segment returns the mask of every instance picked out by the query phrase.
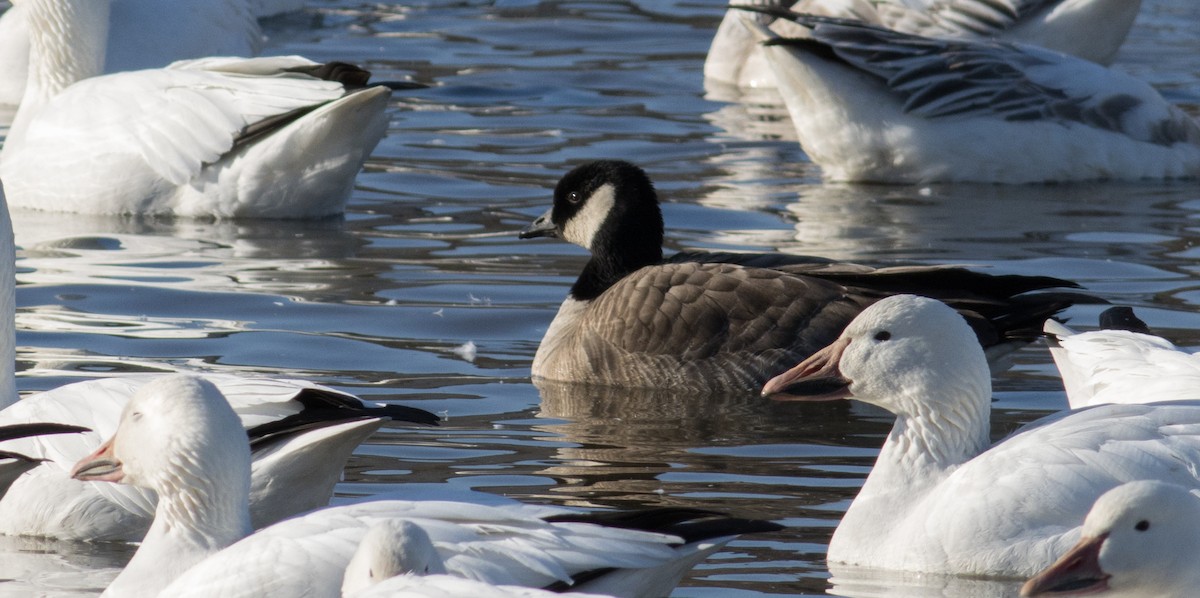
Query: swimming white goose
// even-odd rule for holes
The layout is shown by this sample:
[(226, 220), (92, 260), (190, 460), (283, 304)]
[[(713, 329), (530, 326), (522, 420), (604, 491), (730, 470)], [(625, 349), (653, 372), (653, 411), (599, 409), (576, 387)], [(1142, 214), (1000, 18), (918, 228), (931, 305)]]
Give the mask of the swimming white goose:
[[(790, 6), (796, 12), (852, 19), (923, 37), (1007, 40), (1038, 46), (1106, 65), (1112, 63), (1140, 11), (1141, 0), (917, 0), (801, 0)], [(733, 6), (752, 4), (786, 6), (788, 2), (730, 0), (730, 6), (716, 32), (704, 65), (705, 79), (745, 87), (776, 87), (775, 78), (760, 48), (739, 21), (741, 11)], [(790, 35), (786, 20), (772, 27), (781, 35)]]
[(1041, 418), (989, 448), (991, 388), (987, 364), (963, 318), (939, 301), (910, 295), (889, 297), (864, 310), (833, 344), (766, 384), (762, 394), (785, 400), (826, 400), (852, 398), (888, 409), (897, 419), (869, 476), (833, 535), (828, 552), (829, 561), (876, 568), (935, 573), (1028, 577), (1049, 564), (1079, 539), (1079, 524), (1100, 494), (1122, 483), (1144, 478), (1171, 482), (1190, 488), (1200, 487), (1199, 470), (1181, 464), (1200, 463), (1200, 402), (1179, 402), (1148, 405), (1105, 405)]
[(746, 18), (742, 22), (768, 44), (765, 48), (803, 150), (829, 180), (895, 183), (919, 183), (935, 181), (1009, 183), (1190, 177), (1200, 174), (1200, 126), (1145, 82), (1084, 60), (1033, 47), (987, 41), (941, 40), (904, 34), (856, 22), (774, 11), (808, 28), (807, 36), (787, 40)]
[[(251, 12), (249, 0), (112, 0), (112, 11), (109, 23), (103, 73), (163, 67), (174, 61), (209, 56), (255, 56), (262, 50), (263, 36), (257, 21)], [(19, 1), (0, 16), (0, 104), (18, 105), (25, 90), (28, 69), (30, 34), (25, 15), (27, 7)], [(93, 22), (92, 26), (102, 26), (101, 22)]]
[[(96, 448), (115, 428), (120, 412), (134, 391), (157, 377), (149, 374), (74, 383), (18, 400), (15, 377), (15, 247), (10, 216), (0, 197), (0, 409), (0, 425), (54, 422), (83, 426), (94, 430), (84, 434), (9, 440), (4, 447), (41, 461), (38, 466), (16, 480), (0, 500), (0, 533), (84, 540), (140, 541), (149, 526), (154, 510), (153, 494), (133, 487), (90, 484), (67, 479), (69, 465)], [(368, 404), (350, 395), (303, 381), (244, 378), (240, 376), (209, 374), (208, 378), (222, 389), (236, 409), (253, 444), (252, 516), (257, 527), (326, 504), (351, 452), (387, 418), (430, 424), (439, 420), (435, 415), (419, 409)]]
[(106, 21), (109, 0), (23, 0), (32, 35), (29, 84), (0, 156), (0, 175), (10, 207), (98, 214), (145, 214), (201, 217), (318, 218), (342, 213), (356, 174), (387, 129), (388, 86), (364, 87), (369, 73), (345, 63), (321, 65), (300, 57), (212, 58), (174, 63), (170, 67), (100, 76), (105, 40), (102, 29), (93, 23)]
[(442, 575), (446, 573), (445, 565), (427, 532), (412, 520), (386, 519), (371, 525), (362, 537), (356, 550), (345, 569), (341, 590), (343, 596), (355, 595), (397, 576), (421, 576)]
[(107, 595), (218, 596), (339, 596), (344, 573), (363, 536), (374, 523), (384, 519), (409, 518), (427, 532), (448, 572), (491, 582), (539, 587), (578, 581), (580, 587), (599, 587), (623, 595), (665, 595), (690, 567), (740, 533), (781, 529), (773, 523), (723, 518), (695, 510), (671, 509), (641, 513), (589, 515), (518, 504), (505, 507), (446, 501), (376, 501), (320, 510), (273, 525), (250, 536), (247, 496), (250, 482), (249, 460), (238, 419), (215, 386), (195, 376), (162, 376), (144, 387), (127, 403), (113, 437), (75, 466), (72, 474), (76, 479), (120, 482), (142, 486), (159, 494), (154, 524), (126, 569), (107, 590)]
[(683, 253), (663, 259), (663, 222), (655, 190), (645, 172), (626, 161), (596, 161), (575, 168), (557, 184), (552, 208), (520, 234), (522, 238), (556, 236), (591, 250), (592, 255), (545, 334), (535, 356), (531, 371), (536, 378), (617, 386), (716, 390), (757, 389), (769, 376), (832, 341), (862, 308), (888, 293), (913, 292), (937, 296), (968, 312), (991, 356), (997, 360), (1036, 336), (1042, 320), (1081, 297), (1060, 293), (1022, 294), (1034, 290), (1075, 285), (1054, 278), (986, 275), (959, 268), (931, 266), (874, 269), (810, 257), (773, 254)]
[(1171, 598), (1187, 598), (1195, 595), (1200, 585), (1200, 572), (1195, 565), (1195, 556), (1200, 553), (1200, 498), (1180, 486), (1154, 481), (1140, 481), (1124, 484), (1107, 492), (1098, 499), (1084, 521), (1081, 541), (1051, 566), (1027, 582), (1022, 589), (1021, 596), (1055, 596), (1090, 595)]
[(406, 596), (426, 598), (459, 598), (467, 596), (475, 598), (551, 598), (563, 596), (578, 598), (601, 598), (598, 594), (565, 593), (521, 586), (500, 586), (446, 574), (445, 566), (430, 537), (421, 526), (411, 520), (387, 519), (374, 524), (366, 531), (346, 569), (341, 590), (343, 598), (401, 598)]
[(1058, 322), (1049, 319), (1044, 326), (1051, 354), (1061, 375), (1071, 408), (1108, 403), (1144, 403), (1161, 401), (1200, 400), (1200, 356), (1179, 349), (1168, 340), (1147, 333), (1118, 329), (1105, 329), (1080, 333)]
[[(0, 411), (0, 424), (48, 421), (90, 427), (94, 432), (68, 436), (43, 437), (9, 441), (5, 447), (47, 461), (18, 479), (0, 501), (0, 533), (54, 537), (59, 539), (139, 541), (148, 529), (155, 509), (154, 494), (133, 487), (79, 482), (68, 478), (69, 467), (94, 449), (114, 430), (123, 407), (140, 388), (155, 381), (161, 375), (139, 375), (74, 383), (33, 395)], [(204, 378), (218, 387), (235, 407), (253, 454), (251, 501), (252, 522), (257, 528), (327, 504), (346, 462), (356, 448), (388, 419), (428, 424), (437, 422), (435, 414), (401, 406), (380, 406), (364, 403), (354, 396), (299, 380), (259, 379), (223, 374), (204, 374)]]

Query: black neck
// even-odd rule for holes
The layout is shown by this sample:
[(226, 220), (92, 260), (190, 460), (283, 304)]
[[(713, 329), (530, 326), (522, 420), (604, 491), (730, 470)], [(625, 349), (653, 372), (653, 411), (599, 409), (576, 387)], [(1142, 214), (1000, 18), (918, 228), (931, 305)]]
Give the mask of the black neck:
[[(571, 296), (578, 300), (589, 301), (595, 299), (623, 278), (641, 268), (662, 262), (664, 223), (653, 184), (642, 170), (631, 164), (617, 161), (599, 161), (579, 168), (567, 175), (556, 190), (556, 207), (563, 204), (564, 190), (582, 188), (584, 196), (590, 196), (605, 184), (612, 185), (615, 196), (603, 222), (588, 243), (593, 256), (571, 289)], [(568, 212), (573, 215), (577, 211), (577, 207)], [(583, 183), (575, 181), (583, 176)]]
[(628, 247), (622, 252), (598, 252), (590, 259), (571, 289), (571, 296), (577, 300), (588, 301), (596, 298), (627, 275), (643, 267), (662, 262), (662, 250), (660, 240), (653, 247), (647, 246), (637, 251), (631, 251)]

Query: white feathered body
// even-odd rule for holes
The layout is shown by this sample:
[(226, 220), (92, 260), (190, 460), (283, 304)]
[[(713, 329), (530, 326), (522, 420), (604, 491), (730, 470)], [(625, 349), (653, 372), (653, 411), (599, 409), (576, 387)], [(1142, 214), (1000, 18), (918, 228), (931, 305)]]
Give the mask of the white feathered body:
[[(382, 86), (347, 94), (341, 84), (286, 71), (315, 64), (298, 56), (253, 59), (207, 59), (177, 63), (169, 68), (129, 72), (86, 79), (67, 88), (38, 110), (20, 111), (0, 161), (0, 173), (10, 207), (98, 214), (150, 214), (187, 216), (302, 218), (335, 215), (342, 211), (359, 168), (386, 131), (385, 107), (391, 92)], [(274, 133), (234, 147), (246, 128), (262, 120), (304, 110), (312, 110)]]
[(909, 295), (895, 295), (873, 304), (851, 322), (838, 341), (766, 384), (764, 393), (795, 399), (847, 396), (890, 410), (897, 418), (867, 479), (830, 540), (828, 561), (877, 569), (952, 575), (1028, 577), (1052, 563), (1080, 537), (1079, 527), (1099, 495), (1126, 482), (1149, 479), (1200, 490), (1200, 402), (1176, 402), (1130, 405), (1105, 405), (1055, 414), (1029, 424), (990, 447), (992, 391), (987, 363), (970, 327), (958, 313), (935, 300)]
[(899, 36), (860, 28), (821, 24), (814, 33), (839, 56), (835, 61), (798, 47), (770, 46), (766, 49), (803, 149), (829, 180), (910, 183), (939, 181), (1017, 183), (1114, 179), (1130, 180), (1193, 177), (1200, 173), (1200, 127), (1144, 82), (1089, 62), (1031, 47), (985, 42), (965, 43)]
[(495, 585), (484, 582), (443, 574), (437, 575), (410, 575), (393, 577), (362, 591), (346, 596), (345, 598), (543, 598), (606, 598), (598, 594), (571, 592), (555, 592), (538, 588), (507, 585)]
[(1200, 400), (1200, 356), (1179, 349), (1169, 341), (1156, 336), (1122, 330), (1102, 330), (1078, 333), (1051, 320), (1046, 323), (1045, 331), (1055, 336), (1050, 351), (1063, 379), (1068, 401), (1072, 408), (1109, 403), (1142, 403), (1162, 401)]
[(1142, 479), (1166, 480), (1192, 489), (1200, 487), (1200, 431), (1200, 403), (1146, 405), (1111, 405), (1042, 418), (961, 466), (909, 476), (906, 472), (921, 471), (920, 459), (897, 455), (904, 445), (894, 445), (892, 454), (882, 454), (875, 471), (902, 462), (891, 473), (914, 480), (908, 483), (867, 484), (851, 506), (831, 541), (828, 556), (831, 561), (889, 569), (960, 574), (1030, 576), (1049, 564), (1079, 539), (1079, 526), (1097, 497), (1122, 483)]
[[(140, 375), (127, 377), (102, 379), (67, 385), (29, 397), (0, 412), (0, 425), (38, 421), (78, 424), (93, 429), (91, 433), (38, 437), (5, 442), (6, 449), (49, 461), (20, 478), (0, 500), (0, 533), (54, 537), (59, 539), (141, 541), (154, 515), (156, 501), (152, 492), (124, 484), (81, 482), (68, 478), (72, 464), (96, 449), (115, 430), (122, 408), (136, 389), (157, 376)], [(382, 424), (374, 419), (336, 425), (255, 453), (252, 463), (251, 514), (256, 528), (326, 504), (346, 458), (354, 448)], [(204, 377), (217, 384), (248, 428), (300, 412), (301, 406), (290, 399), (302, 388), (314, 386), (300, 381), (257, 379), (211, 374)]]
[[(263, 45), (263, 35), (247, 0), (113, 0), (104, 69), (106, 73), (163, 67), (175, 61), (210, 56), (257, 56)], [(0, 104), (16, 105), (20, 103), (24, 91), (28, 71), (29, 49), (29, 31), (25, 16), (26, 10), (22, 4), (16, 4), (0, 15)]]
[[(1027, 0), (921, 0), (914, 2), (899, 0), (802, 0), (790, 5), (797, 12), (854, 19), (912, 34), (931, 37), (977, 39), (999, 39), (1043, 47), (1105, 65), (1112, 63), (1132, 26), (1141, 6), (1140, 0), (1063, 0), (1056, 2), (1038, 2)], [(739, 22), (744, 11), (730, 8), (718, 28), (704, 64), (705, 79), (742, 87), (759, 88), (777, 87), (775, 77), (754, 37), (748, 34)], [(770, 26), (780, 35), (792, 35), (795, 27), (784, 20), (777, 20)], [(756, 2), (732, 0), (730, 4), (752, 4)]]
[[(548, 523), (539, 518), (564, 510), (518, 504), (490, 506), (457, 502), (385, 500), (328, 508), (282, 522), (260, 531), (195, 566), (164, 590), (163, 594), (178, 597), (203, 596), (244, 597), (281, 596), (339, 597), (343, 572), (371, 525), (387, 519), (408, 518), (426, 530), (450, 574), (495, 584), (539, 587), (570, 579), (572, 574), (595, 569), (631, 567), (639, 568), (637, 583), (643, 588), (663, 575), (655, 567), (677, 562), (677, 552), (666, 543), (672, 536), (579, 523)], [(634, 592), (623, 595), (645, 596), (661, 594)]]

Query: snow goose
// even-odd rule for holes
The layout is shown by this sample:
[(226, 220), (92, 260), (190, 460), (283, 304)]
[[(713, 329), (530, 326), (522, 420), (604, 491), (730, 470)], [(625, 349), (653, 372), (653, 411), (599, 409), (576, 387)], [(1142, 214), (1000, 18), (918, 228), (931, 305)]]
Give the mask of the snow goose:
[[(33, 395), (0, 411), (0, 424), (47, 421), (90, 427), (94, 433), (10, 441), (6, 447), (47, 461), (17, 480), (0, 501), (0, 533), (77, 540), (139, 541), (150, 525), (155, 510), (155, 495), (135, 487), (85, 483), (69, 479), (69, 466), (95, 449), (114, 430), (123, 407), (142, 387), (154, 382), (161, 375), (139, 375), (74, 383)], [(204, 378), (221, 389), (239, 416), (253, 456), (251, 495), (252, 523), (256, 528), (327, 504), (346, 462), (356, 448), (388, 419), (433, 424), (438, 416), (418, 409), (368, 404), (351, 395), (299, 380), (260, 379), (224, 374), (204, 374)]]
[(387, 519), (374, 524), (367, 530), (345, 571), (341, 590), (343, 598), (401, 598), (405, 597), (436, 598), (458, 598), (466, 596), (477, 598), (551, 598), (563, 596), (578, 598), (601, 598), (597, 594), (564, 593), (520, 586), (499, 586), (446, 574), (444, 564), (427, 532), (411, 520)]
[(389, 86), (365, 86), (369, 73), (345, 63), (318, 64), (301, 57), (211, 58), (173, 63), (169, 67), (100, 76), (105, 39), (96, 23), (107, 19), (109, 0), (23, 0), (32, 35), (29, 83), (0, 156), (0, 175), (10, 207), (98, 214), (143, 214), (206, 217), (313, 218), (340, 214), (352, 189), (355, 175), (386, 130)]
[(141, 388), (125, 407), (115, 434), (92, 454), (80, 460), (71, 473), (76, 479), (131, 483), (156, 492), (160, 496), (152, 527), (128, 566), (107, 590), (107, 595), (220, 596), (339, 596), (346, 569), (367, 529), (382, 519), (409, 518), (427, 532), (448, 572), (491, 582), (538, 587), (576, 582), (581, 588), (599, 587), (624, 595), (663, 595), (693, 565), (740, 533), (781, 529), (774, 523), (723, 518), (706, 512), (683, 509), (614, 514), (582, 514), (516, 503), (508, 507), (444, 501), (376, 501), (323, 509), (270, 526), (250, 536), (247, 496), (250, 481), (249, 458), (239, 421), (217, 388), (199, 377), (181, 376), (161, 377)]
[[(790, 6), (796, 12), (858, 20), (905, 33), (927, 37), (1008, 40), (1042, 47), (1106, 65), (1111, 63), (1131, 28), (1140, 9), (1141, 0), (920, 0), (916, 2), (900, 0), (802, 0)], [(775, 78), (759, 47), (740, 22), (742, 12), (737, 6), (752, 4), (779, 6), (786, 4), (770, 0), (758, 2), (731, 0), (730, 7), (718, 28), (705, 61), (704, 72), (706, 80), (745, 87), (775, 87)], [(790, 35), (789, 22), (782, 20), (773, 28), (781, 35)]]
[(116, 433), (72, 468), (72, 479), (127, 483), (159, 493), (154, 520), (138, 551), (105, 592), (106, 596), (157, 596), (160, 589), (202, 559), (247, 535), (252, 531), (247, 498), (250, 491), (249, 445), (240, 439), (241, 423), (216, 386), (196, 376), (162, 376), (141, 387), (122, 410)]
[(1200, 400), (1200, 356), (1180, 350), (1168, 340), (1152, 335), (1142, 322), (1129, 312), (1134, 321), (1122, 321), (1146, 333), (1114, 328), (1113, 312), (1109, 311), (1102, 324), (1106, 329), (1080, 333), (1058, 322), (1047, 320), (1044, 327), (1051, 354), (1062, 378), (1071, 408), (1108, 403), (1145, 403), (1161, 401)]
[(1028, 581), (1022, 588), (1021, 596), (1058, 596), (1103, 594), (1107, 596), (1182, 598), (1194, 596), (1200, 586), (1200, 572), (1195, 565), (1196, 556), (1200, 551), (1200, 499), (1181, 486), (1154, 481), (1138, 481), (1124, 484), (1107, 492), (1097, 500), (1084, 522), (1080, 541), (1050, 567)]
[(1145, 82), (1087, 61), (1034, 47), (988, 41), (944, 40), (914, 36), (856, 22), (773, 10), (809, 29), (804, 37), (782, 38), (747, 18), (742, 22), (765, 42), (767, 58), (773, 68), (802, 148), (829, 180), (894, 183), (951, 182), (1019, 183), (1190, 177), (1200, 174), (1200, 126)]
[(521, 233), (521, 238), (558, 237), (591, 250), (592, 255), (543, 337), (531, 366), (535, 378), (617, 386), (717, 390), (756, 390), (770, 375), (832, 341), (861, 309), (882, 296), (905, 291), (936, 296), (971, 314), (982, 341), (996, 359), (1038, 336), (1043, 319), (1072, 303), (1079, 295), (1059, 293), (1023, 294), (1033, 290), (1076, 285), (1054, 278), (986, 275), (952, 267), (901, 267), (877, 269), (808, 257), (773, 254), (683, 253), (663, 259), (663, 220), (654, 187), (644, 171), (626, 161), (598, 161), (579, 166), (564, 176), (555, 189), (552, 208)]
[[(68, 466), (95, 449), (114, 428), (122, 409), (134, 391), (157, 376), (139, 375), (74, 383), (18, 400), (15, 377), (15, 247), (10, 216), (0, 197), (0, 409), (0, 425), (52, 422), (89, 427), (92, 433), (8, 441), (5, 446), (39, 461), (40, 465), (18, 479), (0, 499), (0, 533), (77, 540), (140, 540), (149, 526), (154, 510), (154, 494), (133, 487), (81, 483), (67, 478)], [(236, 407), (253, 447), (252, 520), (257, 527), (326, 504), (351, 452), (387, 418), (429, 424), (437, 422), (437, 416), (419, 409), (368, 404), (351, 395), (303, 381), (258, 379), (230, 375), (207, 374)]]
[(1079, 524), (1100, 494), (1122, 483), (1142, 479), (1155, 479), (1200, 488), (1197, 469), (1179, 464), (1200, 463), (1200, 402), (1179, 402), (1144, 405), (1105, 405), (1041, 418), (989, 448), (991, 388), (988, 366), (963, 318), (942, 303), (928, 298), (900, 295), (878, 301), (854, 320), (836, 342), (765, 385), (762, 394), (783, 400), (828, 400), (851, 397), (894, 412), (896, 421), (869, 476), (832, 537), (827, 556), (831, 562), (877, 568), (931, 573), (1028, 577), (1049, 564), (1079, 539)]
[[(162, 67), (177, 60), (214, 56), (256, 56), (262, 48), (263, 37), (257, 21), (251, 13), (249, 0), (112, 0), (112, 12), (108, 23), (104, 73)], [(26, 18), (26, 5), (19, 0), (0, 17), (0, 104), (17, 105), (24, 92), (28, 71), (30, 34)], [(102, 27), (104, 23), (96, 21), (91, 26)]]

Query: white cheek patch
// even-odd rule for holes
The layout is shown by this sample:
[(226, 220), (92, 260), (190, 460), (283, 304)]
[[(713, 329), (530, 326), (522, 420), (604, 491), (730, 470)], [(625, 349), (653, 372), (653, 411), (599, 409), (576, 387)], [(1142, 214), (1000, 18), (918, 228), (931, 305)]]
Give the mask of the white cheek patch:
[(615, 190), (612, 184), (605, 184), (599, 188), (587, 198), (583, 208), (565, 223), (562, 230), (564, 239), (585, 248), (591, 249), (594, 238), (610, 212), (615, 202)]

